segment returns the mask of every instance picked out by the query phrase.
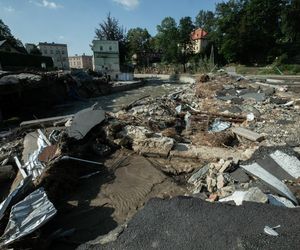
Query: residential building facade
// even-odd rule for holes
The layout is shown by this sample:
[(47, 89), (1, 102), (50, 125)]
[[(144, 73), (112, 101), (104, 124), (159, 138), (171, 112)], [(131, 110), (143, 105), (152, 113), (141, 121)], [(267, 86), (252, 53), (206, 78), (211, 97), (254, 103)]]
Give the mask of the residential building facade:
[(68, 54), (67, 44), (48, 43), (44, 42), (46, 43), (39, 43), (37, 46), (41, 52), (43, 56), (48, 56), (52, 57), (53, 63), (55, 68), (62, 69), (69, 69), (69, 65)]
[(75, 56), (71, 56), (67, 59), (69, 59), (69, 64), (70, 68), (83, 69), (93, 69), (93, 63), (92, 56), (84, 55), (86, 54), (81, 55), (77, 55), (77, 53)]
[(199, 28), (195, 30), (191, 33), (191, 37), (193, 44), (193, 50), (194, 54), (197, 54), (203, 52), (203, 51), (206, 47), (208, 43), (207, 38), (206, 38), (208, 33), (204, 30), (201, 28)]
[(93, 70), (98, 71), (108, 75), (111, 76), (112, 79), (116, 79), (120, 71), (119, 49), (119, 42), (117, 41), (99, 40), (93, 40), (92, 44), (93, 58)]

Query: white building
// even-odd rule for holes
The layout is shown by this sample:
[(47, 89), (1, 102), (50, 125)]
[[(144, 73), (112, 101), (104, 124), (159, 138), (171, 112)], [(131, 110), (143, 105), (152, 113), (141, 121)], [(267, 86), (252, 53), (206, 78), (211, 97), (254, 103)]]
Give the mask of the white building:
[(92, 44), (93, 58), (93, 69), (100, 72), (105, 73), (111, 77), (113, 79), (119, 78), (117, 77), (120, 72), (119, 48), (119, 42), (117, 41), (99, 40), (93, 40)]
[(69, 65), (68, 54), (67, 44), (48, 43), (44, 42), (46, 43), (39, 43), (37, 46), (40, 50), (43, 56), (48, 56), (52, 57), (53, 63), (55, 68), (62, 69), (69, 69)]

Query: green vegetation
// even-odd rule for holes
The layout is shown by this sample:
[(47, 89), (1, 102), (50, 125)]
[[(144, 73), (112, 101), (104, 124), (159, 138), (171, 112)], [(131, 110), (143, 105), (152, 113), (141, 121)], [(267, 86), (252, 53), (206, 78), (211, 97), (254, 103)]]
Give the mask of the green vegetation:
[[(109, 15), (107, 21), (100, 26), (102, 32), (95, 30), (98, 37), (110, 38), (121, 40), (125, 50), (125, 61), (131, 62), (134, 54), (136, 67), (149, 67), (153, 61), (153, 54), (159, 55), (161, 65), (173, 65), (174, 70), (179, 70), (193, 72), (204, 68), (211, 70), (213, 64), (224, 65), (232, 63), (246, 65), (244, 68), (239, 65), (238, 72), (254, 71), (260, 73), (280, 74), (280, 72), (294, 74), (299, 73), (300, 55), (300, 0), (229, 0), (229, 1), (216, 4), (215, 12), (200, 10), (193, 23), (192, 17), (182, 17), (178, 25), (173, 17), (165, 17), (157, 27), (157, 34), (152, 38), (147, 30), (139, 27), (130, 30), (126, 35), (124, 29), (119, 27), (117, 20)], [(197, 55), (192, 55), (190, 33), (199, 26), (208, 32), (206, 50)], [(104, 36), (108, 34), (117, 34), (112, 36)]]
[(23, 45), (21, 41), (17, 39), (12, 35), (11, 31), (7, 25), (0, 19), (0, 41), (5, 40), (7, 40), (11, 46), (18, 50), (18, 51), (22, 52), (27, 53), (26, 50)]

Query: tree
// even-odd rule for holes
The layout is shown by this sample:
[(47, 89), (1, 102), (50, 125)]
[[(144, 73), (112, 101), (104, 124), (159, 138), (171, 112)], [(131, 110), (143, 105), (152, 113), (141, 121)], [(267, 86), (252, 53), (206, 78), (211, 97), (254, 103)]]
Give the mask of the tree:
[(101, 40), (108, 40), (119, 41), (119, 42), (124, 40), (126, 35), (125, 36), (125, 32), (124, 28), (119, 26), (119, 21), (115, 18), (113, 16), (112, 18), (110, 13), (108, 13), (106, 20), (99, 24), (99, 28), (97, 28), (95, 29), (96, 37)]
[(166, 18), (162, 20), (161, 24), (157, 26), (157, 30), (158, 32), (156, 37), (157, 45), (158, 49), (162, 52), (163, 61), (167, 62), (168, 63), (173, 63), (178, 61), (178, 50), (179, 50), (178, 46), (179, 40), (177, 25), (175, 20), (171, 17), (166, 17)]
[(26, 50), (23, 45), (21, 41), (15, 38), (11, 33), (11, 31), (9, 27), (0, 19), (0, 41), (3, 40), (7, 40), (10, 45), (14, 47), (16, 49), (20, 51), (20, 52), (27, 53)]
[(132, 57), (135, 53), (137, 56), (137, 61), (138, 65), (144, 64), (143, 65), (147, 64), (147, 59), (149, 55), (150, 51), (150, 42), (151, 36), (147, 30), (148, 29), (144, 29), (137, 27), (139, 28), (134, 28), (129, 30), (127, 34), (127, 41), (129, 52), (129, 56)]
[(209, 33), (214, 30), (215, 22), (215, 16), (213, 12), (212, 11), (208, 11), (200, 10), (197, 16), (196, 15), (195, 26), (198, 27), (202, 28)]
[(282, 29), (286, 39), (288, 42), (293, 43), (300, 42), (300, 1), (298, 0), (292, 0), (287, 3), (283, 12), (282, 19)]
[(99, 28), (95, 29), (96, 38), (102, 40), (109, 40), (118, 41), (119, 43), (120, 57), (120, 61), (121, 63), (125, 63), (127, 54), (126, 33), (125, 29), (121, 25), (120, 27), (119, 22), (116, 18), (112, 17), (110, 13), (108, 13), (106, 20), (99, 24)]
[(184, 72), (186, 72), (186, 64), (188, 61), (192, 53), (193, 47), (192, 41), (191, 38), (191, 34), (194, 29), (195, 28), (191, 19), (191, 17), (183, 17), (185, 18), (181, 18), (179, 23), (178, 30), (178, 38), (179, 44), (178, 42), (180, 53), (179, 60), (182, 64), (184, 68)]

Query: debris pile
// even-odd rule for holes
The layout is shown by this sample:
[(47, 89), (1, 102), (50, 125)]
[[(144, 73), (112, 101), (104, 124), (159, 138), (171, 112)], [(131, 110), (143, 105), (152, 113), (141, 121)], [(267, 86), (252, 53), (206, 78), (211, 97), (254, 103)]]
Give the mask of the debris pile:
[[(300, 122), (298, 103), (298, 97), (292, 93), (257, 84), (248, 80), (222, 75), (204, 75), (194, 84), (180, 86), (175, 92), (159, 97), (145, 96), (123, 107), (117, 112), (106, 112), (97, 104), (73, 115), (23, 122), (19, 130), (2, 133), (0, 148), (0, 176), (6, 183), (3, 202), (0, 206), (1, 231), (3, 235), (0, 240), (1, 246), (10, 246), (16, 244), (39, 244), (47, 241), (49, 245), (56, 244), (57, 239), (78, 245), (110, 231), (129, 220), (152, 197), (169, 198), (180, 195), (197, 197), (210, 202), (227, 202), (241, 205), (245, 202), (268, 203), (278, 206), (293, 208), (297, 207), (300, 200), (300, 165), (299, 148), (300, 128), (293, 125)], [(94, 218), (104, 214), (103, 209), (110, 215), (100, 219), (103, 223), (96, 223)], [(276, 234), (274, 227), (269, 227), (264, 230), (270, 234)], [(280, 127), (273, 122), (280, 121)], [(86, 230), (86, 224), (93, 230)]]

